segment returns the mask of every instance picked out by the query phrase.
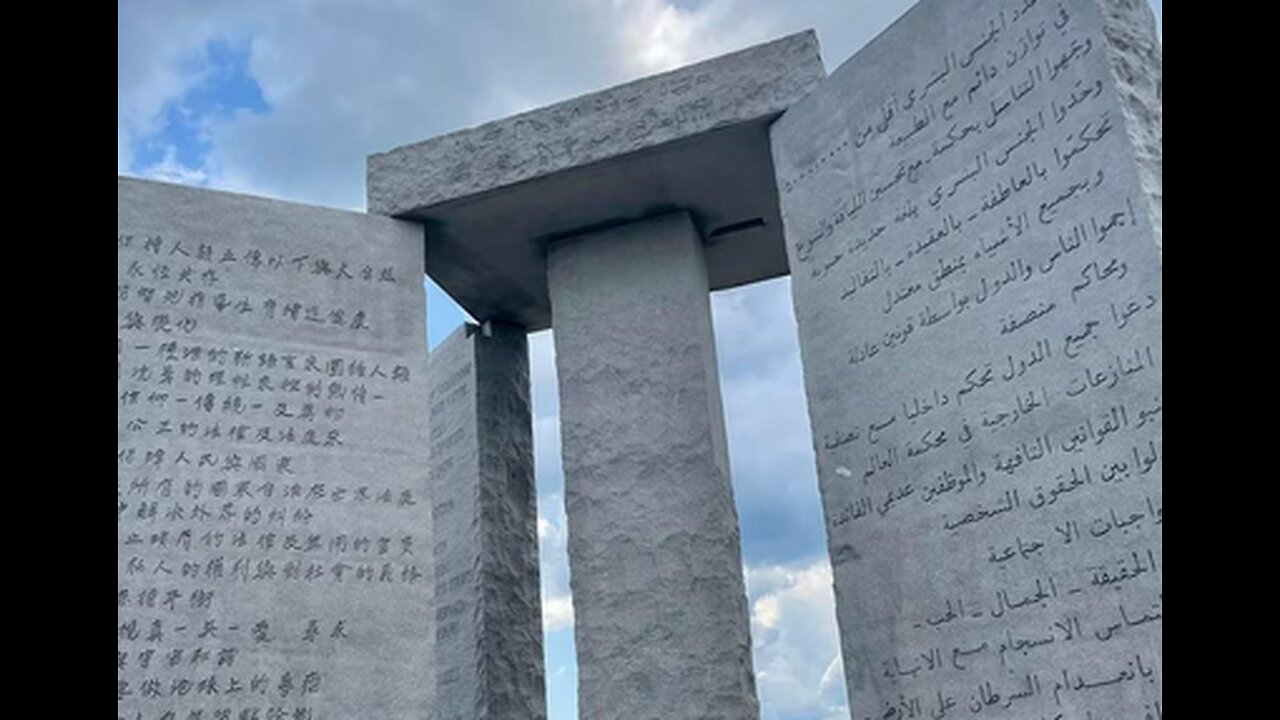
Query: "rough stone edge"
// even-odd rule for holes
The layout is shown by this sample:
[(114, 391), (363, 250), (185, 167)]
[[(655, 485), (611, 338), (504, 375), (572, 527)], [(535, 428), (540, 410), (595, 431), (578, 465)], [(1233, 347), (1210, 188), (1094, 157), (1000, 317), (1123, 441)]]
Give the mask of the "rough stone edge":
[(1114, 85), (1124, 117), (1127, 136), (1131, 145), (1141, 189), (1147, 200), (1149, 217), (1159, 255), (1162, 260), (1162, 44), (1157, 29), (1154, 13), (1147, 0), (1095, 0), (1102, 22), (1102, 30), (1106, 43), (1107, 57)]
[[(483, 327), (468, 323), (454, 330), (431, 354), (432, 364), (461, 356), (453, 365), (468, 364), (471, 395), (465, 429), (473, 438), (474, 453), (466, 457), (473, 515), (456, 523), (466, 533), (450, 538), (474, 547), (474, 580), (466, 591), (474, 593), (471, 604), (472, 647), (469, 668), (473, 678), (464, 687), (475, 690), (475, 696), (466, 701), (475, 720), (514, 718), (546, 720), (545, 679), (541, 615), (536, 494), (526, 332), (518, 326), (493, 323)], [(515, 499), (509, 491), (512, 479), (525, 481), (528, 493)]]
[[(601, 550), (618, 537), (650, 543), (655, 535), (661, 537), (661, 525), (649, 525), (647, 537), (624, 536), (614, 526), (590, 538), (591, 544), (583, 541), (587, 535), (575, 524), (575, 514), (586, 513), (575, 507), (600, 503), (600, 497), (616, 495), (619, 488), (600, 488), (587, 481), (575, 489), (571, 457), (584, 457), (593, 453), (574, 452), (582, 447), (598, 448), (600, 436), (610, 439), (602, 424), (582, 421), (598, 421), (601, 413), (587, 412), (584, 418), (565, 418), (574, 414), (564, 393), (584, 386), (572, 381), (576, 378), (617, 383), (618, 368), (604, 366), (590, 357), (617, 349), (600, 345), (593, 346), (592, 353), (567, 353), (561, 343), (567, 334), (557, 335), (556, 368), (561, 390), (561, 445), (566, 461), (566, 508), (569, 513), (569, 547), (571, 582), (577, 610), (574, 633), (583, 670), (578, 683), (579, 710), (585, 718), (665, 718), (678, 719), (752, 720), (760, 717), (760, 703), (755, 673), (749, 602), (741, 546), (741, 533), (729, 467), (723, 423), (723, 407), (711, 407), (719, 401), (719, 378), (715, 357), (715, 335), (709, 292), (706, 288), (705, 256), (700, 250), (696, 255), (704, 288), (701, 297), (706, 311), (694, 314), (705, 317), (705, 327), (696, 334), (705, 341), (697, 343), (701, 362), (699, 376), (704, 384), (709, 426), (719, 422), (721, 427), (707, 427), (707, 469), (718, 475), (724, 506), (717, 529), (731, 530), (717, 547), (729, 547), (732, 560), (729, 565), (718, 567), (725, 574), (701, 575), (693, 579), (694, 586), (710, 578), (727, 579), (732, 585), (729, 602), (719, 607), (715, 617), (739, 619), (740, 625), (734, 641), (720, 627), (714, 635), (711, 652), (700, 652), (700, 661), (709, 667), (724, 668), (737, 664), (741, 681), (736, 690), (730, 685), (705, 690), (693, 696), (675, 694), (670, 687), (658, 685), (652, 697), (646, 698), (645, 713), (635, 713), (633, 696), (609, 697), (605, 690), (592, 684), (591, 672), (628, 671), (635, 666), (635, 658), (620, 659), (618, 654), (602, 655), (599, 662), (593, 663), (591, 656), (595, 645), (589, 636), (608, 637), (619, 629), (612, 617), (604, 626), (597, 622), (597, 611), (617, 595), (600, 598), (600, 588), (583, 584), (599, 580), (597, 572), (583, 573), (583, 568), (596, 571)], [(621, 465), (642, 466), (633, 473), (637, 476), (645, 474), (643, 466), (670, 467), (673, 454), (679, 464), (692, 441), (683, 442), (673, 452), (668, 446), (668, 457), (658, 458), (656, 453), (646, 452), (638, 459), (634, 455), (637, 445), (650, 448), (643, 439), (626, 438), (625, 446), (619, 451), (624, 461), (594, 456), (584, 462), (587, 475), (595, 476)], [(676, 222), (675, 218), (682, 217), (695, 237), (687, 211), (678, 211), (671, 214), (648, 218), (631, 225), (647, 225)], [(618, 233), (631, 226), (622, 226), (556, 241), (557, 244), (571, 244)], [(587, 303), (574, 301), (569, 312), (581, 317), (595, 315), (595, 309)], [(653, 515), (662, 509), (636, 507), (636, 513)], [(565, 277), (597, 277), (593, 274), (566, 271)], [(660, 380), (644, 379), (645, 385), (671, 381), (669, 376)], [(553, 267), (556, 262), (554, 249), (548, 264)], [(690, 657), (680, 654), (680, 662), (688, 664)], [(690, 352), (687, 341), (680, 357)], [(647, 557), (652, 558), (657, 550), (649, 548)], [(709, 653), (717, 656), (707, 663)], [(654, 547), (661, 551), (660, 540)], [(584, 574), (593, 576), (584, 581)]]
[[(534, 469), (531, 396), (527, 334), (521, 326), (489, 322), (481, 327), (469, 326), (465, 330), (472, 335), (478, 459), (480, 536), (482, 564), (480, 605), (484, 608), (478, 640), (481, 655), (483, 691), (487, 697), (484, 718), (546, 719), (545, 677), (541, 607), (537, 499)], [(518, 496), (511, 491), (516, 484), (525, 492)]]
[[(515, 115), (370, 155), (366, 159), (366, 205), (370, 214), (398, 216), (428, 207), (518, 184), (556, 173), (657, 147), (704, 132), (747, 121), (772, 119), (809, 93), (826, 75), (815, 31), (805, 30), (791, 35)], [(575, 109), (610, 101), (629, 92), (648, 92), (674, 84), (686, 76), (692, 77), (701, 72), (716, 72), (721, 95), (743, 95), (726, 91), (748, 80), (767, 96), (762, 100), (737, 100), (721, 109), (730, 111), (709, 122), (635, 141), (609, 143), (570, 162), (558, 157), (546, 164), (535, 163), (500, 176), (468, 169), (466, 180), (449, 179), (459, 153), (474, 160), (476, 153), (475, 143), (484, 143), (494, 136), (512, 134), (521, 122), (545, 122), (559, 113), (571, 114)], [(789, 64), (784, 61), (796, 57), (803, 61)], [(627, 115), (614, 114), (615, 121)]]

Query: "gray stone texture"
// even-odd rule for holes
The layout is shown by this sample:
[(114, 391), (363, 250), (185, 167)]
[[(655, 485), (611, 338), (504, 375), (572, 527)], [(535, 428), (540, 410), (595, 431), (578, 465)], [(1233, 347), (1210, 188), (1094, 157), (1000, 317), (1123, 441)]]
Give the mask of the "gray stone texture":
[(676, 213), (550, 245), (548, 261), (559, 381), (569, 549), (579, 671), (579, 716), (598, 720), (752, 718), (758, 717), (737, 519), (730, 482), (702, 244), (687, 213)]
[(680, 209), (687, 210), (707, 243), (706, 258), (711, 289), (727, 288), (787, 273), (767, 125), (825, 76), (814, 33), (806, 32), (504, 119), (372, 156), (368, 160), (368, 206), (371, 212), (420, 221), (428, 226), (427, 259), (433, 278), (476, 318), (513, 322), (534, 331), (550, 327), (551, 315), (546, 283), (546, 245), (556, 240)]
[(1115, 92), (1119, 94), (1127, 132), (1142, 189), (1149, 206), (1150, 220), (1158, 248), (1162, 254), (1162, 43), (1155, 29), (1155, 19), (1148, 0), (1097, 0), (1099, 9), (1104, 15), (1102, 29)]
[(417, 720), (432, 712), (435, 623), (432, 613), (431, 503), (427, 480), (425, 301), (420, 227), (378, 217), (122, 178), (118, 179), (118, 717), (132, 720), (201, 717), (378, 718)]
[(523, 328), (492, 323), (482, 326), (464, 325), (432, 352), (429, 364), (433, 513), (435, 535), (438, 708), (440, 720), (538, 719), (546, 717), (539, 579), (536, 495), (534, 481), (527, 342)]
[(475, 127), (368, 157), (368, 205), (370, 213), (401, 215), (434, 205), (665, 144), (721, 128), (779, 114), (797, 100), (823, 73), (813, 33), (800, 34)]
[(807, 394), (832, 564), (852, 718), (974, 715), (997, 718), (1162, 716), (1162, 60), (1151, 12), (1144, 0), (972, 0), (924, 0), (777, 121), (772, 132)]

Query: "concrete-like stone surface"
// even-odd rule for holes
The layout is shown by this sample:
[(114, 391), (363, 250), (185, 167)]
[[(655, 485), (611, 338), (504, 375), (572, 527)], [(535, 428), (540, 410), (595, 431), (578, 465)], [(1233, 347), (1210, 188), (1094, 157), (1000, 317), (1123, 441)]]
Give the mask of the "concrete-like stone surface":
[(539, 579), (536, 494), (534, 484), (527, 343), (523, 328), (491, 323), (482, 328), (470, 325), (460, 328), (430, 354), (430, 426), (435, 535), (438, 707), (440, 720), (538, 719), (546, 717)]
[(550, 246), (549, 271), (559, 380), (569, 548), (579, 671), (579, 716), (596, 720), (740, 719), (758, 717), (737, 519), (730, 483), (707, 284), (700, 240), (687, 214), (678, 213), (600, 233), (558, 242)]
[(425, 301), (420, 227), (383, 218), (123, 178), (118, 183), (118, 717), (139, 720), (191, 717), (421, 720), (432, 712), (434, 639), (431, 501), (427, 478)]
[(487, 124), (371, 156), (368, 161), (368, 206), (371, 212), (418, 220), (428, 225), (427, 263), (435, 280), (476, 318), (505, 320), (537, 330), (550, 326), (550, 308), (546, 284), (545, 245), (552, 240), (678, 209), (688, 210), (702, 236), (709, 239), (707, 257), (711, 287), (716, 290), (787, 273), (766, 126), (825, 76), (814, 34), (806, 32)]
[(1096, 0), (1103, 15), (1103, 29), (1114, 88), (1120, 95), (1121, 105), (1143, 192), (1148, 201), (1152, 227), (1162, 255), (1162, 44), (1155, 29), (1155, 19), (1149, 3), (1142, 0)]
[(1162, 54), (1150, 10), (1142, 0), (972, 0), (924, 0), (776, 122), (772, 132), (811, 421), (832, 564), (852, 717), (1162, 717)]
[(806, 32), (475, 127), (369, 156), (368, 211), (388, 215), (401, 215), (574, 167), (583, 166), (737, 124), (775, 117), (802, 96), (823, 74), (814, 34)]

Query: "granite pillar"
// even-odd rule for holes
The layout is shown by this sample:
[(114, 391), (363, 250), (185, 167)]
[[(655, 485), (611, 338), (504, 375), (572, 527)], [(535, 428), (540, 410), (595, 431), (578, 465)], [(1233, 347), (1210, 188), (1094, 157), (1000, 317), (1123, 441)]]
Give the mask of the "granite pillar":
[(536, 494), (534, 483), (527, 341), (522, 326), (488, 323), (462, 326), (432, 353), (429, 362), (432, 514), (435, 525), (433, 556), (436, 568), (435, 603), (438, 699), (441, 720), (537, 719), (546, 717), (539, 579)]
[(688, 213), (680, 212), (551, 243), (547, 260), (559, 380), (572, 590), (575, 604), (580, 716), (592, 718), (753, 718), (758, 716), (737, 518), (731, 490), (703, 245)]

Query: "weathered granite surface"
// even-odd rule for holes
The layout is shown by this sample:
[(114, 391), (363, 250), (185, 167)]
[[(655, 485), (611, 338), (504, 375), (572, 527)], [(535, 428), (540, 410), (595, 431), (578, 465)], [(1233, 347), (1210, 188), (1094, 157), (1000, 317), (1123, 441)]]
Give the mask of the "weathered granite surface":
[(487, 124), (371, 156), (368, 161), (368, 206), (371, 212), (416, 220), (427, 224), (427, 263), (434, 279), (474, 317), (517, 323), (533, 332), (550, 326), (551, 314), (546, 282), (546, 245), (554, 240), (681, 209), (688, 211), (707, 244), (706, 258), (711, 288), (720, 289), (787, 273), (767, 127), (781, 112), (805, 95), (824, 75), (815, 35), (806, 32)]
[(120, 178), (118, 188), (118, 717), (139, 720), (200, 717), (421, 719), (432, 710), (434, 637), (430, 496), (428, 486), (422, 228), (387, 219), (243, 196)]
[(737, 519), (730, 483), (706, 277), (699, 238), (687, 214), (678, 213), (551, 245), (549, 267), (559, 381), (569, 547), (579, 673), (579, 714), (595, 719), (733, 719), (758, 717)]
[(368, 157), (368, 208), (371, 213), (398, 215), (564, 170), (635, 152), (732, 125), (775, 117), (797, 100), (824, 74), (812, 32), (806, 32), (485, 124)]
[(1104, 16), (1102, 28), (1115, 91), (1119, 94), (1127, 132), (1142, 189), (1149, 206), (1150, 220), (1159, 250), (1162, 254), (1162, 43), (1155, 29), (1155, 19), (1149, 3), (1142, 0), (1095, 0)]
[(487, 720), (546, 717), (539, 579), (536, 492), (534, 482), (527, 343), (523, 328), (489, 323), (484, 328), (466, 324), (433, 351), (430, 360), (430, 426), (435, 535), (438, 708), (440, 720)]
[(1139, 0), (973, 0), (924, 0), (776, 122), (772, 132), (811, 420), (833, 568), (852, 718), (969, 716), (1004, 718), (1162, 717), (1162, 54), (1148, 4)]

